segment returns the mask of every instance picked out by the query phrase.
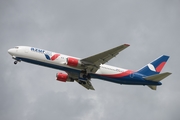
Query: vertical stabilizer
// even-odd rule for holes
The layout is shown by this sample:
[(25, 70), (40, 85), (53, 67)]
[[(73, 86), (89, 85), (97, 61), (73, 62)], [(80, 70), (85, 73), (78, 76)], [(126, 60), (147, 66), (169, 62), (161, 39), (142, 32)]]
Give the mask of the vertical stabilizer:
[(145, 74), (143, 75), (149, 76), (157, 74), (159, 74), (163, 68), (169, 58), (169, 56), (163, 55), (161, 56), (152, 62), (148, 64), (139, 70), (138, 69), (138, 73)]

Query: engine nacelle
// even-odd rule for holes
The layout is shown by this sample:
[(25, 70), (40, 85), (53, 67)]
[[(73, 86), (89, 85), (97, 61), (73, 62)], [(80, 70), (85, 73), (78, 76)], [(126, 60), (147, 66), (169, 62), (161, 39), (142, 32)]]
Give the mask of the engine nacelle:
[(70, 57), (68, 57), (67, 60), (67, 65), (74, 67), (77, 67), (80, 63), (80, 61), (78, 59)]
[(73, 82), (74, 80), (69, 77), (67, 73), (62, 73), (60, 72), (56, 74), (56, 80), (63, 82)]
[(64, 73), (60, 73), (60, 72), (56, 74), (56, 80), (60, 81), (65, 82), (68, 80), (68, 74)]

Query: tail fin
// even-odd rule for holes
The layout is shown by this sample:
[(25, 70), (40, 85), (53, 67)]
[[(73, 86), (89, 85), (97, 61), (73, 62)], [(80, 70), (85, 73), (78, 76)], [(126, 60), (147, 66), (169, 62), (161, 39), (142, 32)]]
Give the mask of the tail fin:
[(159, 74), (163, 68), (169, 58), (169, 56), (163, 55), (161, 56), (152, 62), (148, 64), (144, 67), (139, 70), (138, 69), (138, 73), (145, 74), (143, 75), (149, 76), (157, 74)]
[[(162, 73), (158, 74), (145, 77), (144, 78), (144, 79), (153, 81), (158, 82), (162, 80), (172, 74), (168, 72), (164, 72), (166, 73)], [(148, 88), (149, 86), (152, 90), (156, 90), (157, 86), (153, 85), (148, 85)]]

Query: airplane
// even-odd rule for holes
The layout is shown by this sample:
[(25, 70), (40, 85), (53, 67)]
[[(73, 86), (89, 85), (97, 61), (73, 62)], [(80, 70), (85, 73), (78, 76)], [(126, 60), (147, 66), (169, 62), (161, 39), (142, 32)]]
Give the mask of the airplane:
[(58, 72), (56, 75), (56, 80), (63, 82), (73, 82), (75, 81), (84, 87), (89, 90), (95, 90), (91, 83), (91, 79), (93, 78), (107, 81), (120, 84), (133, 85), (141, 85), (145, 86), (146, 85), (152, 89), (152, 90), (156, 90), (158, 86), (163, 84), (159, 81), (161, 81), (172, 73), (168, 72), (160, 73), (169, 58), (169, 56), (165, 55), (163, 55), (136, 71), (127, 69), (125, 69), (105, 64), (107, 62), (113, 58), (121, 52), (121, 51), (130, 46), (129, 44), (124, 44), (119, 46), (118, 46), (103, 52), (84, 58), (83, 59), (66, 55), (34, 47), (24, 46), (17, 46), (8, 50), (8, 52), (12, 57), (15, 60), (14, 63), (15, 64), (22, 61), (42, 66), (48, 67), (59, 70), (63, 71), (65, 72)]

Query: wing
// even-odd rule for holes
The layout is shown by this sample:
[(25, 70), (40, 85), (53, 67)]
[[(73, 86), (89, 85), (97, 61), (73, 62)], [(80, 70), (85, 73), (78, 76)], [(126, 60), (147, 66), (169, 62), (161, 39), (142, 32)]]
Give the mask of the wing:
[(131, 45), (128, 44), (124, 44), (119, 46), (106, 51), (92, 56), (82, 59), (81, 60), (82, 63), (84, 64), (87, 71), (88, 72), (94, 73), (98, 70), (100, 65), (105, 63), (107, 62), (114, 57), (120, 52), (129, 46)]
[(91, 80), (87, 80), (83, 81), (78, 79), (79, 80), (74, 80), (84, 87), (89, 90), (89, 89), (94, 90), (95, 90), (90, 81)]
[(89, 89), (94, 90), (95, 90), (90, 81), (90, 79), (83, 79), (80, 75), (80, 73), (74, 72), (70, 71), (72, 72), (69, 71), (66, 71), (67, 74), (68, 72), (69, 77), (77, 82), (84, 87), (89, 90)]

